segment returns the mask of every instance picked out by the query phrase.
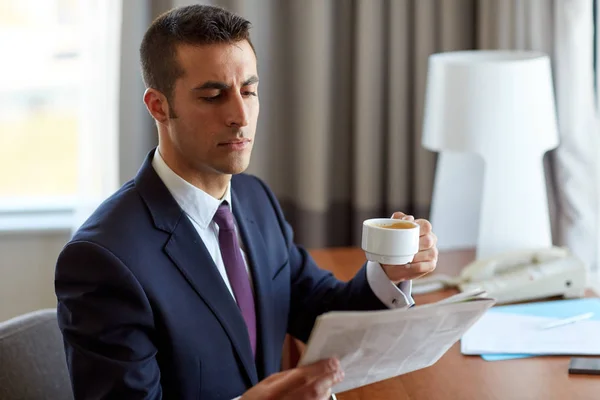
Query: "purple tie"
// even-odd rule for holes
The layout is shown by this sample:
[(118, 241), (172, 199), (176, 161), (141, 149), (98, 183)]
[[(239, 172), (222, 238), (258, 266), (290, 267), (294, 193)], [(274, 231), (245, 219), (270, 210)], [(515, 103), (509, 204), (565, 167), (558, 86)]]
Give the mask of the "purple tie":
[(235, 228), (234, 217), (227, 203), (223, 202), (218, 208), (213, 219), (219, 227), (219, 241), (220, 249), (226, 272), (236, 300), (246, 324), (248, 332), (253, 355), (256, 355), (256, 321), (254, 300), (249, 278), (240, 249)]

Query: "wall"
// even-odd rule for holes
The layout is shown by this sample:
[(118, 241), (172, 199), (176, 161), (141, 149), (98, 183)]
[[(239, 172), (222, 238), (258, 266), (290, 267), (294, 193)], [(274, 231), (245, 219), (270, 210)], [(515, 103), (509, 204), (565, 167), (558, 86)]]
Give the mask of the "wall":
[(34, 310), (56, 306), (56, 300), (54, 292), (54, 269), (56, 260), (59, 253), (69, 237), (69, 232), (48, 231), (46, 232), (0, 233), (0, 321)]

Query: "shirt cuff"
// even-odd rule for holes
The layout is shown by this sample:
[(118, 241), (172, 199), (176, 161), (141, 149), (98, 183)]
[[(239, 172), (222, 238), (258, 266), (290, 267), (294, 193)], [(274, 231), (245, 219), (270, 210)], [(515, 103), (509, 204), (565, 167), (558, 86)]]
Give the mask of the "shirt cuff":
[(367, 280), (372, 290), (382, 303), (391, 309), (404, 308), (408, 308), (414, 306), (414, 301), (411, 295), (412, 287), (412, 281), (403, 281), (396, 286), (388, 277), (379, 263), (370, 261), (367, 261)]

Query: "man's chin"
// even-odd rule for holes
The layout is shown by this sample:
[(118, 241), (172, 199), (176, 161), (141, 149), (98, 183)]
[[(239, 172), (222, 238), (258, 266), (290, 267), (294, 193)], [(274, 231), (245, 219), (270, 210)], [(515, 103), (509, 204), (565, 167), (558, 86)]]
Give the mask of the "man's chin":
[(249, 163), (248, 161), (241, 161), (240, 159), (240, 161), (228, 164), (222, 168), (219, 169), (222, 173), (232, 175), (234, 175), (242, 173), (247, 170)]
[(241, 168), (237, 169), (233, 169), (228, 172), (229, 175), (235, 175), (240, 174), (246, 171), (247, 168)]

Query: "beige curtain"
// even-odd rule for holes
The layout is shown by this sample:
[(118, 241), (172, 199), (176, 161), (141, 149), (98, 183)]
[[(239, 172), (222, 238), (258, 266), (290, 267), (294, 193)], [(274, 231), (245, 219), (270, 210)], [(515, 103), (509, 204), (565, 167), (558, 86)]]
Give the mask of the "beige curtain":
[[(263, 178), (275, 192), (295, 230), (297, 242), (310, 247), (339, 246), (359, 243), (362, 219), (385, 216), (398, 209), (422, 217), (428, 217), (436, 156), (422, 149), (420, 140), (424, 91), (428, 56), (435, 52), (475, 47), (475, 3), (470, 0), (288, 0), (217, 0), (203, 2), (223, 6), (246, 17), (253, 22), (252, 36), (259, 58), (261, 113), (253, 158), (249, 171)], [(177, 1), (173, 5), (188, 5), (194, 1)]]
[[(428, 217), (436, 155), (422, 149), (420, 139), (428, 55), (436, 52), (469, 49), (534, 49), (544, 51), (552, 55), (562, 141), (561, 147), (546, 157), (555, 243), (567, 245), (588, 261), (597, 259), (596, 247), (589, 244), (598, 238), (598, 184), (589, 173), (595, 166), (589, 130), (597, 126), (596, 117), (588, 112), (590, 90), (584, 89), (592, 66), (585, 66), (587, 54), (580, 46), (589, 39), (591, 22), (585, 19), (593, 0), (205, 0), (201, 3), (220, 5), (244, 16), (253, 22), (252, 36), (259, 58), (261, 113), (253, 158), (249, 171), (264, 179), (278, 196), (295, 231), (297, 243), (312, 247), (358, 245), (362, 220), (400, 210), (422, 217)], [(124, 12), (125, 29), (131, 29), (131, 21), (126, 16), (140, 15), (147, 21), (169, 8), (199, 2), (191, 0), (133, 0), (129, 3), (130, 13)], [(142, 126), (122, 117), (122, 127), (129, 131), (129, 125)], [(133, 92), (128, 101), (139, 103), (138, 91)], [(140, 152), (130, 137), (128, 146)], [(130, 157), (131, 170), (138, 162)], [(139, 73), (136, 65), (127, 71)], [(138, 12), (142, 4), (146, 13)]]

